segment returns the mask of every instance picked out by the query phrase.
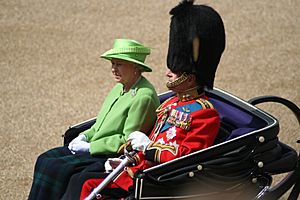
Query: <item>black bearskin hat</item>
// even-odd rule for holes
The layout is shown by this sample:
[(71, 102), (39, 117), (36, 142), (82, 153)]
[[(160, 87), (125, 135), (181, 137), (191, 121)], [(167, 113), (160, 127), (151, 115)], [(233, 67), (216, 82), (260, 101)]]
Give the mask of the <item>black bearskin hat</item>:
[(205, 86), (209, 88), (213, 88), (214, 79), (217, 67), (219, 63), (222, 54), (225, 48), (225, 32), (223, 22), (219, 14), (211, 7), (204, 5), (193, 5), (194, 1), (192, 0), (184, 0), (170, 11), (171, 18), (169, 40), (169, 46), (167, 58), (167, 65), (170, 70), (175, 73), (181, 72), (192, 73), (196, 75), (198, 84), (201, 86)]

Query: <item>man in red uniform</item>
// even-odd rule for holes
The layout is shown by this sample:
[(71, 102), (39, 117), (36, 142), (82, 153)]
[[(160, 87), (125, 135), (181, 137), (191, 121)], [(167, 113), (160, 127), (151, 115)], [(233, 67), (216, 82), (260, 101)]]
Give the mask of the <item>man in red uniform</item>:
[[(133, 132), (129, 135), (128, 140), (131, 144), (132, 148), (139, 152), (134, 156), (135, 162), (135, 166), (128, 167), (115, 178), (105, 189), (100, 192), (102, 197), (119, 198), (128, 196), (128, 190), (133, 184), (133, 175), (138, 170), (143, 170), (155, 165), (160, 164), (202, 149), (212, 145), (217, 135), (220, 124), (219, 115), (205, 94), (204, 87), (212, 89), (216, 70), (225, 47), (225, 33), (222, 20), (218, 13), (210, 7), (202, 5), (193, 5), (193, 1), (183, 0), (179, 5), (173, 8), (170, 12), (172, 16), (171, 21), (168, 53), (167, 62), (168, 70), (166, 74), (168, 78), (167, 87), (177, 94), (165, 101), (157, 110), (157, 120), (153, 129), (149, 136), (141, 132), (137, 131)], [(72, 177), (65, 195), (65, 199), (79, 199), (76, 195), (71, 198), (71, 194), (78, 192), (78, 186), (82, 187), (80, 199), (85, 199), (95, 187), (96, 188), (108, 174), (97, 172), (96, 173), (82, 174)], [(121, 159), (109, 159), (105, 165), (106, 169), (113, 169), (115, 164), (121, 162)]]

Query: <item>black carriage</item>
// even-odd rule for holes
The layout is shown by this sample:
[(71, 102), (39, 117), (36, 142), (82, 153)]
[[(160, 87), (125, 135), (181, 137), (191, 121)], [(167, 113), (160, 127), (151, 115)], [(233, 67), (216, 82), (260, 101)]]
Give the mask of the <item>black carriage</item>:
[[(296, 150), (278, 140), (279, 129), (279, 123), (277, 119), (255, 106), (257, 104), (267, 102), (277, 102), (283, 104), (292, 110), (300, 124), (300, 109), (293, 103), (283, 98), (272, 96), (265, 96), (254, 98), (246, 102), (235, 96), (217, 88), (213, 90), (207, 90), (206, 93), (210, 98), (214, 106), (220, 114), (221, 120), (221, 127), (217, 138), (214, 145), (206, 149), (201, 150), (177, 159), (153, 167), (143, 171), (139, 171), (135, 174), (132, 199), (222, 199), (226, 198), (231, 199), (278, 199), (289, 190), (290, 193), (288, 198), (296, 200), (298, 198), (300, 187), (300, 158)], [(67, 144), (82, 131), (90, 127), (95, 122), (96, 118), (94, 118), (70, 127), (66, 132), (64, 138), (64, 143)], [(278, 184), (272, 186), (272, 176), (285, 173), (288, 173)], [(161, 102), (175, 94), (171, 92), (167, 92), (160, 95)]]

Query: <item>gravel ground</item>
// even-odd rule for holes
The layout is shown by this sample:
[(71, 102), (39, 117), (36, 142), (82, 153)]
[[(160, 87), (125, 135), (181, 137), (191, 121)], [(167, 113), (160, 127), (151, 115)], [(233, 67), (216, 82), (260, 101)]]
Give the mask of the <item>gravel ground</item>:
[[(133, 38), (151, 47), (153, 53), (146, 62), (153, 67), (153, 73), (144, 74), (156, 87), (158, 92), (166, 92), (164, 73), (166, 69), (166, 56), (168, 41), (169, 18), (168, 11), (179, 2), (172, 0), (157, 1), (145, 0), (112, 0), (108, 1), (100, 0), (50, 0), (1, 0), (0, 5), (0, 123), (0, 166), (0, 199), (26, 199), (31, 185), (34, 165), (37, 156), (48, 149), (62, 144), (61, 136), (69, 125), (77, 123), (95, 116), (99, 109), (105, 96), (114, 83), (110, 74), (110, 62), (99, 59), (99, 55), (110, 48), (115, 38)], [(291, 100), (300, 106), (300, 92), (298, 87), (300, 82), (300, 2), (295, 0), (252, 0), (203, 1), (197, 0), (198, 4), (204, 3), (213, 6), (223, 16), (227, 37), (227, 46), (217, 72), (215, 86), (228, 91), (246, 100), (259, 95), (277, 95)], [(281, 127), (280, 139), (299, 151), (300, 147), (294, 141), (299, 138), (299, 125), (291, 112), (282, 106), (274, 104), (267, 104), (261, 108), (271, 113), (279, 119)]]

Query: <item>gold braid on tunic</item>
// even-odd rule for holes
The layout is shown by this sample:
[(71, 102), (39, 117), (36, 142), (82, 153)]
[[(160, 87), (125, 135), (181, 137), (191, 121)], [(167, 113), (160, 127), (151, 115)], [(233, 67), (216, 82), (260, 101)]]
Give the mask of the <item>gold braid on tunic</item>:
[(204, 95), (204, 91), (202, 87), (198, 86), (191, 88), (183, 92), (179, 92), (178, 91), (177, 96), (180, 100), (181, 101), (187, 101), (198, 98), (203, 95)]

